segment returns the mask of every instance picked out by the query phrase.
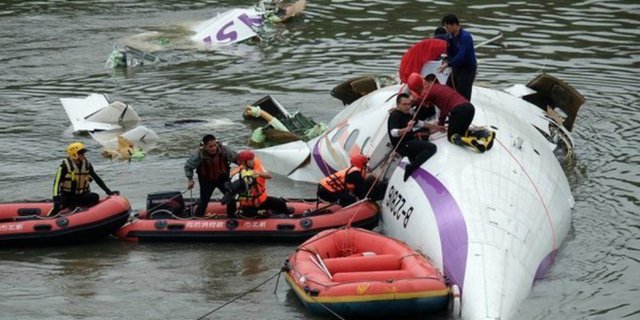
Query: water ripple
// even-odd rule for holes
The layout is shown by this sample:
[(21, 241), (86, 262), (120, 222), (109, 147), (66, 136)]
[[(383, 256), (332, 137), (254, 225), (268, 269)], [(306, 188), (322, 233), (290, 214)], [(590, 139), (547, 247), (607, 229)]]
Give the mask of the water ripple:
[[(638, 146), (640, 142), (640, 80), (640, 5), (635, 1), (586, 1), (570, 3), (511, 1), (465, 4), (447, 2), (391, 0), (366, 1), (326, 0), (310, 1), (304, 16), (286, 25), (278, 26), (268, 40), (253, 46), (244, 44), (205, 50), (187, 41), (190, 26), (240, 3), (230, 0), (186, 1), (10, 1), (0, 2), (0, 60), (4, 70), (0, 83), (0, 181), (6, 186), (0, 194), (0, 200), (15, 199), (50, 194), (52, 176), (69, 141), (78, 140), (88, 144), (90, 158), (106, 182), (125, 192), (137, 209), (145, 206), (147, 192), (184, 189), (183, 159), (205, 133), (213, 133), (234, 148), (245, 148), (251, 130), (239, 114), (242, 107), (270, 93), (291, 111), (299, 111), (325, 123), (343, 107), (328, 92), (343, 80), (362, 74), (396, 75), (400, 57), (413, 43), (430, 36), (445, 12), (457, 12), (477, 43), (503, 32), (505, 48), (487, 45), (478, 49), (478, 84), (501, 87), (514, 83), (526, 83), (541, 71), (563, 78), (587, 97), (587, 103), (581, 108), (574, 131), (577, 158), (566, 167), (576, 202), (571, 233), (547, 279), (537, 284), (521, 309), (521, 319), (582, 319), (638, 317), (637, 285), (640, 244), (638, 218), (640, 183)], [(143, 312), (123, 301), (139, 299), (130, 288), (148, 285), (142, 292), (142, 303), (156, 302), (170, 293), (175, 303), (193, 306), (191, 319), (207, 312), (212, 301), (221, 303), (239, 292), (238, 283), (246, 285), (277, 268), (290, 248), (256, 249), (211, 246), (123, 247), (110, 243), (95, 249), (111, 252), (107, 259), (86, 256), (87, 248), (51, 256), (44, 252), (9, 252), (0, 269), (2, 291), (17, 298), (10, 304), (0, 302), (0, 307), (17, 319), (52, 317), (48, 307), (77, 302), (78, 307), (56, 314), (52, 318), (91, 318), (92, 313), (120, 319), (125, 311), (132, 318), (161, 318), (172, 312), (167, 305)], [(58, 98), (82, 96), (96, 92), (133, 104), (146, 125), (161, 135), (159, 144), (142, 163), (117, 163), (100, 158), (98, 145), (86, 136), (73, 136)], [(102, 69), (113, 45), (129, 43), (153, 51), (170, 62), (164, 64), (114, 71)], [(249, 299), (270, 318), (293, 318), (306, 315), (293, 296), (278, 306), (261, 302), (271, 297), (261, 292)], [(305, 194), (314, 188), (294, 186), (286, 181), (277, 183), (274, 192)], [(177, 119), (205, 119), (206, 124), (189, 127), (169, 127), (164, 124)], [(230, 307), (229, 316), (251, 317), (250, 310)], [(125, 310), (106, 310), (100, 303), (118, 304)], [(46, 307), (35, 310), (25, 307), (37, 302)], [(33, 289), (20, 285), (26, 281), (36, 284)], [(62, 279), (50, 283), (52, 274)]]

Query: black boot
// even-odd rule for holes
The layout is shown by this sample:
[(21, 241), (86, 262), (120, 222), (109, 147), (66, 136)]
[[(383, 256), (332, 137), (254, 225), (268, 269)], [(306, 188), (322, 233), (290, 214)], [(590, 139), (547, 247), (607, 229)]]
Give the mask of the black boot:
[(406, 181), (415, 169), (415, 166), (411, 163), (410, 163), (406, 165), (403, 179)]

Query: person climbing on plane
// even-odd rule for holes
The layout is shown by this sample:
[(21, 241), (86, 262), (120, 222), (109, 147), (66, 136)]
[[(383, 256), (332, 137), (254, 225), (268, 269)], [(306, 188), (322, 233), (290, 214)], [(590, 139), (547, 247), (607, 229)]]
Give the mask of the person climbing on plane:
[[(267, 179), (273, 179), (272, 174), (265, 170), (259, 158), (256, 157), (254, 152), (250, 150), (244, 150), (238, 153), (238, 162), (239, 166), (234, 170), (239, 176), (239, 180), (230, 187), (233, 191), (229, 194), (238, 193), (238, 203), (244, 217), (249, 218), (255, 217), (264, 218), (268, 218), (270, 213), (283, 214), (287, 214), (288, 210), (286, 203), (283, 199), (274, 197), (268, 196), (267, 191)], [(227, 204), (235, 200), (226, 199)], [(270, 210), (265, 212), (264, 210)]]
[(407, 156), (410, 162), (405, 168), (404, 180), (406, 181), (413, 171), (420, 166), (436, 153), (437, 148), (433, 143), (429, 142), (427, 132), (421, 136), (417, 134), (418, 130), (425, 129), (429, 132), (444, 131), (444, 127), (420, 120), (415, 120), (411, 112), (412, 100), (410, 95), (406, 93), (399, 93), (396, 98), (396, 108), (392, 109), (390, 112), (387, 124), (389, 138), (397, 153), (404, 157)]
[(86, 149), (84, 144), (79, 142), (75, 142), (68, 145), (66, 152), (68, 157), (63, 160), (56, 174), (53, 186), (53, 194), (54, 206), (47, 216), (56, 216), (62, 208), (83, 207), (91, 207), (99, 202), (99, 194), (90, 191), (90, 184), (93, 179), (105, 192), (108, 195), (119, 195), (119, 191), (111, 191), (97, 174), (86, 156)]
[[(200, 187), (200, 196), (197, 208), (195, 212), (195, 217), (204, 217), (209, 202), (212, 195), (216, 188), (225, 194), (231, 191), (226, 188), (226, 183), (230, 181), (230, 162), (237, 163), (237, 155), (235, 151), (225, 146), (220, 142), (211, 134), (208, 134), (203, 137), (199, 148), (192, 152), (186, 161), (184, 167), (185, 174), (188, 180), (187, 185), (187, 189), (192, 189), (195, 184), (193, 177), (195, 169), (198, 175), (198, 180)], [(227, 215), (231, 217), (235, 216), (236, 206), (235, 202), (227, 203)]]
[(413, 73), (409, 78), (408, 85), (409, 89), (412, 93), (418, 99), (429, 105), (435, 105), (440, 111), (438, 122), (438, 126), (444, 126), (448, 117), (447, 137), (449, 141), (457, 145), (469, 147), (478, 152), (483, 152), (491, 148), (495, 134), (493, 131), (488, 132), (481, 130), (468, 130), (475, 115), (475, 108), (467, 99), (455, 90), (448, 86), (439, 84), (434, 74), (429, 74), (424, 79), (417, 73)]
[(367, 192), (366, 187), (365, 180), (367, 173), (367, 168), (368, 158), (361, 154), (356, 154), (351, 157), (350, 162), (350, 166), (332, 174), (322, 179), (318, 185), (317, 194), (318, 199), (328, 202), (337, 203), (344, 207), (364, 198)]

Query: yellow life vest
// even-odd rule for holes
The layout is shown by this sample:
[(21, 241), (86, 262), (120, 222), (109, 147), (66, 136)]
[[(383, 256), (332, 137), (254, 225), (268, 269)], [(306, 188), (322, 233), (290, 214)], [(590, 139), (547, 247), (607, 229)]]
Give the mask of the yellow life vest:
[(62, 179), (61, 184), (60, 184), (62, 192), (81, 194), (90, 191), (90, 183), (92, 180), (89, 169), (91, 165), (86, 159), (83, 159), (79, 167), (78, 167), (76, 163), (68, 158), (63, 160), (63, 163), (66, 167), (67, 171), (66, 175)]

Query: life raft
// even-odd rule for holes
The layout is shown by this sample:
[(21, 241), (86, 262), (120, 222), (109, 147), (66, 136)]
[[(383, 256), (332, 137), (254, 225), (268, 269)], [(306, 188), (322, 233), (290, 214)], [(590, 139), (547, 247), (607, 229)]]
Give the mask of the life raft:
[(110, 196), (103, 199), (97, 204), (88, 208), (63, 209), (57, 216), (51, 217), (46, 216), (53, 206), (51, 201), (31, 201), (0, 203), (0, 246), (13, 246), (47, 244), (80, 243), (88, 240), (105, 237), (125, 224), (130, 215), (130, 204), (126, 198), (119, 196)]
[[(300, 241), (308, 238), (324, 230), (343, 226), (351, 222), (352, 225), (370, 229), (376, 226), (378, 222), (379, 207), (375, 202), (367, 201), (344, 207), (333, 204), (316, 203), (315, 199), (287, 199), (288, 214), (274, 214), (266, 213), (267, 218), (241, 218), (242, 213), (238, 213), (239, 218), (228, 218), (226, 214), (226, 207), (217, 200), (211, 200), (206, 211), (208, 215), (203, 218), (190, 217), (190, 212), (194, 211), (193, 205), (188, 200), (186, 205), (182, 205), (181, 200), (164, 203), (164, 209), (156, 209), (150, 213), (146, 210), (139, 213), (137, 218), (124, 225), (116, 234), (119, 239), (132, 242), (169, 241), (212, 241), (229, 239), (240, 240), (270, 240), (279, 241), (296, 240)], [(148, 207), (154, 203), (148, 201)]]
[(424, 257), (402, 242), (370, 231), (356, 228), (344, 228), (324, 231), (300, 245), (285, 263), (286, 280), (305, 306), (312, 312), (322, 314), (335, 313), (341, 317), (354, 318), (385, 317), (394, 318), (400, 315), (417, 314), (423, 315), (446, 309), (449, 301), (450, 291), (442, 273)]

